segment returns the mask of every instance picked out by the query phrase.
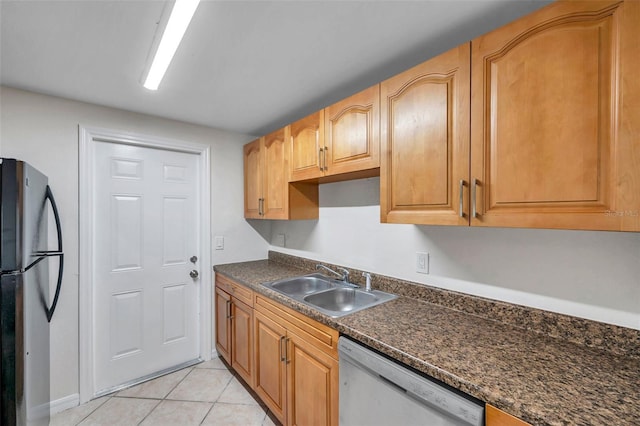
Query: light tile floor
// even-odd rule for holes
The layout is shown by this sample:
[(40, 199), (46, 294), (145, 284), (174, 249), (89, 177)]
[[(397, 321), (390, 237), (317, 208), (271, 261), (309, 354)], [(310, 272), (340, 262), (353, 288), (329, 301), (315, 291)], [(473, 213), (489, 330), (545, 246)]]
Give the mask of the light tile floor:
[(196, 365), (91, 401), (87, 403), (52, 416), (50, 426), (90, 426), (105, 425), (132, 426), (178, 426), (203, 425), (274, 426), (279, 424), (273, 416), (250, 389), (249, 390), (219, 358)]

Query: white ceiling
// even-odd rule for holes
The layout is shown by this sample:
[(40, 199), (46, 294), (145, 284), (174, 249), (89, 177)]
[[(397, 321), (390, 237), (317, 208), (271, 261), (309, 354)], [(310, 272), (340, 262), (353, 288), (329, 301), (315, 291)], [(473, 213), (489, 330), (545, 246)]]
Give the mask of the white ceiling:
[(229, 1), (205, 0), (201, 3), (158, 91), (147, 91), (140, 83), (158, 24), (171, 8), (171, 2), (147, 0), (137, 1), (117, 0), (49, 1), (1, 0), (0, 83), (4, 85), (248, 134), (261, 135), (306, 115), (542, 6), (549, 2), (544, 0), (398, 1)]

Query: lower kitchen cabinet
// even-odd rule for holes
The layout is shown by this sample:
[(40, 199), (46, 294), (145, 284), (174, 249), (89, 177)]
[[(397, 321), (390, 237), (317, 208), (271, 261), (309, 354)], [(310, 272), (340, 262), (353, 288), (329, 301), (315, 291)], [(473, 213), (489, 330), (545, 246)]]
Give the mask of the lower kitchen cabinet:
[(289, 425), (337, 425), (338, 401), (338, 360), (330, 356), (302, 337), (290, 332), (287, 338), (286, 362), (287, 366), (287, 417)]
[(215, 292), (215, 302), (216, 320), (215, 327), (216, 333), (215, 335), (216, 349), (219, 355), (223, 358), (230, 364), (231, 362), (231, 325), (230, 321), (231, 311), (231, 298), (226, 292), (222, 291), (216, 285)]
[(216, 350), (251, 387), (283, 425), (338, 425), (338, 395), (339, 377), (337, 345), (339, 335), (337, 331), (267, 298), (221, 275), (216, 273), (215, 295), (216, 319)]
[(255, 363), (256, 367), (255, 384), (255, 391), (281, 423), (285, 424), (286, 410), (286, 380), (285, 347), (287, 331), (285, 327), (272, 320), (258, 311), (254, 313), (255, 344)]
[(253, 309), (247, 305), (237, 300), (232, 299), (231, 335), (232, 339), (231, 365), (242, 378), (251, 386), (253, 379), (253, 334), (252, 330), (253, 324)]
[(531, 426), (530, 424), (519, 419), (509, 414), (504, 412), (493, 406), (486, 404), (485, 415), (486, 419), (486, 426)]
[(216, 311), (216, 350), (249, 385), (253, 385), (254, 376), (253, 371), (253, 344), (254, 340), (253, 333), (253, 292), (245, 287), (239, 285), (216, 273), (215, 301)]
[(255, 391), (279, 420), (285, 425), (338, 425), (338, 363), (337, 348), (338, 332), (328, 327), (261, 296), (256, 294), (254, 316), (255, 342)]

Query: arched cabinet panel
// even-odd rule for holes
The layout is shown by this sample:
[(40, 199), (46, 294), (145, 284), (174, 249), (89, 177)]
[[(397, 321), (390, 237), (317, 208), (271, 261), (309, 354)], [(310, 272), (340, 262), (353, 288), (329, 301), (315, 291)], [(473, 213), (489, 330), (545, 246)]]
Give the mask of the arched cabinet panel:
[(468, 225), (468, 195), (469, 159), (469, 98), (470, 94), (469, 59), (469, 44), (467, 43), (381, 83), (381, 142), (382, 150), (381, 173), (381, 221), (393, 223)]
[[(561, 2), (550, 6), (472, 41), (472, 199), (477, 214), (470, 223), (477, 226), (509, 226), (576, 229), (640, 230), (638, 211), (640, 207), (640, 156), (637, 129), (635, 135), (622, 122), (638, 121), (638, 96), (637, 83), (632, 89), (629, 81), (637, 71), (639, 48), (637, 26), (631, 19), (638, 2)], [(635, 159), (624, 157), (629, 150), (635, 152)]]

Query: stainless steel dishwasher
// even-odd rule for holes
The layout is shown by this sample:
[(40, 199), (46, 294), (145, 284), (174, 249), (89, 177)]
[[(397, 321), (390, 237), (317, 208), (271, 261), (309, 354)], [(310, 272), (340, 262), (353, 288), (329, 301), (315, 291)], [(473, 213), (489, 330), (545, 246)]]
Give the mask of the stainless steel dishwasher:
[(484, 425), (484, 405), (461, 395), (416, 373), (405, 367), (384, 357), (364, 346), (344, 337), (340, 337), (338, 346), (340, 383), (339, 392), (339, 426), (413, 426), (422, 425), (429, 426), (467, 425), (480, 426)]

